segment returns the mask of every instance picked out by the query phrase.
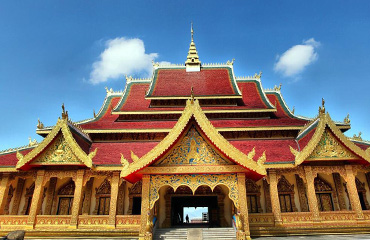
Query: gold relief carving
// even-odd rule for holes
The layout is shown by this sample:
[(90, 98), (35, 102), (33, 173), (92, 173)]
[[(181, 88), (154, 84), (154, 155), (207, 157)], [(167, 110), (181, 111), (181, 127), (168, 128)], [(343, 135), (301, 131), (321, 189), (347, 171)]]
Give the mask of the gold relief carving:
[(35, 182), (34, 184), (33, 182), (29, 188), (26, 188), (25, 198), (25, 202), (22, 212), (21, 210), (21, 215), (25, 215), (28, 214), (27, 210), (29, 210), (31, 203), (31, 202), (33, 195), (35, 186)]
[(117, 210), (117, 203), (119, 187), (119, 183), (120, 179), (119, 172), (114, 172), (111, 181), (111, 195), (109, 213), (109, 224), (114, 226), (116, 221), (115, 218), (116, 218)]
[(128, 213), (129, 215), (132, 214), (133, 200), (134, 197), (141, 197), (142, 195), (142, 180), (141, 180), (137, 182), (130, 188), (129, 189), (129, 206)]
[[(76, 141), (73, 136), (70, 130), (70, 126), (79, 128), (67, 119), (58, 119), (58, 122), (44, 140), (39, 144), (30, 152), (24, 156), (21, 153), (17, 152), (17, 157), (18, 161), (16, 167), (18, 169), (22, 168), (26, 164), (34, 160), (51, 144), (53, 144), (53, 141), (57, 138), (60, 132), (65, 143), (80, 162), (81, 162), (85, 165), (90, 168), (92, 167), (92, 160), (96, 154), (97, 149), (87, 155), (81, 148)], [(60, 157), (56, 157), (59, 155), (65, 154), (62, 146), (59, 148), (54, 148), (56, 156), (53, 160), (58, 159), (60, 160)], [(82, 134), (84, 134), (87, 139), (90, 139), (89, 136), (82, 132), (84, 130), (79, 129)], [(44, 164), (46, 162), (41, 162)], [(59, 161), (55, 163), (60, 163)]]
[(265, 199), (266, 213), (271, 213), (272, 211), (271, 200), (270, 187), (266, 179), (265, 178), (261, 181), (263, 182), (263, 187)]
[(79, 210), (81, 206), (82, 200), (83, 181), (84, 175), (84, 170), (77, 170), (77, 175), (75, 183), (74, 195), (73, 200), (71, 214), (71, 221), (70, 223), (71, 227), (77, 227)]
[(97, 225), (103, 226), (108, 224), (109, 218), (109, 216), (95, 216), (89, 215), (91, 216), (79, 216), (78, 222), (78, 226), (84, 225), (86, 225), (82, 227), (92, 227), (96, 228)]
[(356, 187), (359, 194), (361, 194), (363, 199), (364, 199), (365, 209), (363, 210), (369, 210), (370, 208), (367, 198), (366, 193), (365, 183), (363, 183), (356, 177), (355, 179), (356, 183)]
[(357, 188), (356, 189), (356, 184), (355, 177), (353, 173), (352, 166), (350, 165), (346, 165), (345, 168), (347, 176), (347, 180), (346, 178), (347, 184), (347, 188), (350, 201), (352, 208), (356, 213), (357, 220), (358, 219), (363, 219), (364, 217), (360, 201)]
[(119, 185), (118, 195), (117, 206), (117, 215), (123, 215), (124, 213), (124, 205), (125, 193), (125, 189), (126, 183), (125, 181), (123, 182)]
[(17, 215), (18, 213), (19, 208), (21, 200), (23, 189), (24, 189), (25, 179), (21, 178), (18, 178), (17, 185), (16, 189), (15, 196), (12, 208), (11, 215)]
[(152, 182), (149, 175), (143, 175), (142, 180), (142, 194), (141, 213), (141, 218), (140, 233), (139, 238), (142, 239), (142, 238), (146, 239), (147, 234), (146, 230), (147, 224), (148, 219), (152, 213), (150, 209), (150, 200), (151, 184)]
[(106, 178), (110, 179), (112, 176), (112, 171), (94, 171), (90, 169), (91, 170), (85, 170), (85, 172), (83, 182), (84, 187), (88, 181), (93, 177), (98, 178)]
[(280, 179), (279, 179), (277, 187), (278, 189), (279, 197), (281, 208), (281, 212), (296, 212), (298, 211), (295, 205), (294, 196), (294, 184), (290, 184), (288, 180), (286, 179), (284, 175), (281, 175)]
[(266, 213), (264, 214), (257, 214), (249, 215), (249, 224), (253, 226), (253, 225), (262, 226), (270, 226), (274, 225), (274, 215), (271, 213)]
[[(82, 213), (83, 214), (89, 215), (90, 211), (91, 200), (92, 194), (92, 190), (94, 181), (94, 177), (91, 177), (87, 182), (85, 186), (84, 194), (84, 198), (83, 202)], [(85, 181), (85, 178), (84, 179)]]
[(311, 166), (305, 166), (304, 168), (307, 186), (307, 196), (310, 212), (312, 213), (313, 221), (319, 221), (320, 219), (318, 204), (316, 196), (314, 180), (317, 174), (314, 174)]
[(156, 166), (162, 166), (185, 165), (208, 165), (213, 164), (223, 165), (234, 164), (229, 161), (225, 159), (210, 146), (201, 135), (198, 131), (194, 125), (190, 127), (190, 128), (186, 134), (179, 142), (169, 153), (169, 154), (159, 161), (154, 164)]
[(10, 176), (9, 174), (5, 174), (3, 173), (1, 177), (0, 188), (0, 214), (2, 213), (6, 203), (6, 199), (7, 193), (6, 195), (6, 190), (8, 186)]
[(340, 143), (338, 141), (329, 131), (325, 131), (322, 135), (322, 136), (316, 147), (308, 159), (310, 160), (319, 159), (334, 159), (339, 158), (344, 159), (342, 158), (351, 159), (357, 159), (357, 157), (348, 150)]
[(344, 196), (342, 187), (342, 183), (341, 178), (339, 173), (332, 173), (333, 178), (338, 199), (339, 209), (342, 210), (346, 210), (346, 206)]
[(308, 212), (300, 212), (298, 213), (282, 213), (282, 219), (283, 223), (294, 223), (311, 222), (312, 220), (312, 214)]
[[(238, 165), (220, 165), (216, 166), (210, 165), (192, 165), (191, 168), (191, 173), (194, 174), (198, 173), (202, 174), (206, 172), (219, 173), (227, 173), (244, 172), (248, 171), (246, 169)], [(147, 167), (142, 170), (140, 170), (140, 173), (145, 174), (161, 174), (165, 173), (178, 174), (188, 174), (189, 172), (189, 165), (178, 165), (178, 166), (156, 167)]]
[(192, 119), (196, 121), (202, 131), (210, 141), (218, 149), (227, 157), (235, 161), (236, 163), (261, 175), (266, 175), (266, 171), (263, 165), (257, 163), (255, 160), (251, 159), (245, 154), (236, 148), (220, 134), (203, 113), (198, 101), (196, 100), (192, 103), (188, 100), (185, 108), (176, 124), (171, 130), (167, 136), (150, 151), (138, 160), (130, 164), (127, 169), (121, 171), (121, 176), (125, 177), (147, 166), (157, 159), (174, 144)]
[(139, 215), (135, 216), (131, 215), (126, 215), (124, 216), (117, 216), (116, 219), (116, 224), (117, 228), (120, 228), (125, 227), (123, 228), (130, 227), (136, 227), (139, 231), (140, 221), (141, 216)]
[[(257, 213), (261, 213), (262, 211), (260, 200), (261, 190), (261, 186), (257, 185), (254, 181), (250, 179), (246, 179), (245, 183), (246, 187), (247, 196), (255, 196), (256, 201), (257, 205), (253, 205), (255, 204), (249, 202), (248, 203), (249, 199), (247, 199), (248, 208), (250, 208), (250, 212)], [(257, 209), (254, 208), (258, 207), (257, 208)]]
[(46, 203), (44, 215), (51, 215), (52, 205), (52, 203), (54, 198), (55, 190), (57, 182), (57, 178), (53, 177), (51, 179), (50, 177), (49, 185), (46, 192)]
[[(152, 209), (155, 203), (159, 198), (159, 189), (163, 186), (169, 186), (176, 190), (180, 185), (187, 186), (194, 192), (199, 186), (204, 185), (210, 186), (212, 190), (218, 185), (225, 185), (229, 190), (229, 197), (234, 203), (237, 208), (239, 208), (237, 184), (237, 178), (236, 174), (226, 174), (222, 175), (212, 174), (205, 174), (201, 175), (152, 175), (150, 180), (150, 196), (149, 194), (150, 202), (150, 209)], [(142, 195), (144, 196), (144, 192)]]
[(71, 148), (66, 142), (63, 136), (59, 135), (49, 146), (46, 150), (45, 150), (34, 160), (29, 164), (40, 165), (48, 165), (48, 164), (52, 165), (61, 164), (79, 164), (81, 163), (71, 150)]
[(52, 216), (38, 215), (36, 221), (36, 228), (43, 227), (42, 224), (45, 227), (53, 226), (60, 229), (61, 225), (67, 225), (71, 223), (71, 220), (70, 216), (61, 216), (59, 215), (58, 217)]
[(29, 212), (28, 221), (28, 223), (27, 224), (32, 226), (33, 228), (35, 222), (36, 216), (39, 211), (41, 207), (41, 199), (43, 195), (43, 191), (44, 189), (43, 184), (45, 172), (45, 170), (39, 170), (37, 173), (36, 181), (35, 181), (33, 194), (32, 196), (32, 200)]
[(69, 170), (63, 171), (53, 170), (49, 170), (45, 172), (44, 180), (43, 185), (45, 185), (50, 178), (55, 177), (60, 179), (67, 178), (71, 178), (74, 182), (76, 179), (76, 171), (67, 171)]
[(8, 189), (8, 192), (6, 200), (4, 209), (3, 213), (4, 215), (8, 215), (9, 213), (9, 211), (10, 203), (13, 197), (14, 190), (15, 190), (13, 186), (11, 184)]
[(300, 204), (301, 212), (307, 212), (309, 211), (307, 199), (306, 194), (306, 190), (303, 179), (297, 174), (295, 174), (295, 177), (297, 185), (299, 200)]
[(366, 154), (366, 152), (360, 148), (347, 138), (336, 125), (331, 119), (329, 113), (325, 113), (319, 112), (319, 122), (317, 126), (314, 134), (309, 142), (304, 149), (295, 155), (295, 164), (300, 165), (304, 161), (309, 158), (319, 144), (320, 140), (321, 140), (324, 133), (330, 129), (332, 135), (336, 140), (343, 144), (343, 146), (347, 148), (356, 155), (365, 160), (370, 162), (370, 155)]
[(19, 216), (1, 216), (0, 221), (0, 225), (2, 228), (2, 229), (10, 227), (10, 228), (14, 228), (19, 229), (20, 226), (22, 225), (26, 225), (27, 223), (28, 216), (23, 216), (17, 215)]
[(279, 225), (282, 222), (281, 217), (281, 213), (279, 197), (277, 184), (278, 184), (277, 180), (276, 171), (272, 169), (270, 170), (269, 171), (270, 189), (270, 193), (272, 210), (274, 217), (275, 223)]
[(356, 217), (353, 211), (337, 211), (335, 212), (321, 212), (320, 215), (322, 221), (354, 221)]
[(237, 176), (237, 180), (238, 184), (237, 188), (238, 194), (238, 200), (242, 204), (235, 204), (238, 210), (239, 215), (242, 221), (243, 227), (243, 235), (250, 238), (249, 226), (248, 217), (247, 198), (246, 197), (246, 181), (245, 174), (243, 173), (238, 173)]
[(111, 185), (107, 178), (101, 183), (101, 185), (97, 188), (95, 188), (95, 198), (96, 196), (95, 203), (95, 210), (93, 211), (93, 215), (108, 215), (109, 213), (108, 209), (104, 209), (104, 208), (107, 203), (105, 201), (105, 204), (101, 204), (104, 206), (100, 206), (100, 199), (103, 198), (109, 198), (109, 202), (110, 202), (111, 192)]

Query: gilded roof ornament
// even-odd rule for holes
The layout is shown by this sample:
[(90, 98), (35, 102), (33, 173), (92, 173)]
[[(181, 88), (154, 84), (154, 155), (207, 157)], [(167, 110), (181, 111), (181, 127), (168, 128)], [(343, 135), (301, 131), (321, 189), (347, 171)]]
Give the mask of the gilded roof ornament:
[(129, 167), (129, 163), (127, 159), (126, 160), (121, 152), (121, 163), (123, 166), (123, 170), (125, 170)]
[(108, 87), (105, 87), (107, 94), (110, 94), (114, 92), (112, 88), (108, 89)]
[(292, 113), (293, 115), (295, 112), (295, 106), (293, 106)]
[(232, 66), (235, 60), (235, 58), (233, 58), (232, 61), (229, 61), (229, 59), (226, 63), (226, 65), (231, 65)]
[(38, 120), (37, 129), (44, 129), (44, 125), (40, 120), (39, 118)]
[(95, 110), (94, 108), (93, 113), (94, 118), (96, 118), (96, 115)]
[(258, 164), (262, 166), (263, 166), (266, 160), (266, 157), (265, 150), (262, 155), (258, 158), (257, 163)]
[(261, 71), (257, 74), (256, 72), (255, 75), (254, 74), (253, 78), (260, 80), (262, 75), (262, 71)]
[(31, 137), (27, 138), (29, 139), (29, 143), (28, 146), (34, 146), (38, 144), (37, 140), (35, 138), (33, 141)]
[(132, 150), (131, 152), (131, 159), (135, 162), (139, 160), (139, 158)]
[(350, 120), (349, 115), (348, 113), (347, 115), (344, 119), (344, 123), (349, 124), (350, 124)]
[(280, 82), (279, 86), (275, 85), (273, 89), (275, 91), (279, 91), (280, 93), (282, 85)]
[(63, 102), (62, 107), (62, 119), (68, 119), (68, 111), (65, 111), (65, 106)]
[(354, 140), (358, 140), (362, 141), (362, 136), (361, 138), (362, 132), (361, 131), (357, 134), (359, 135), (354, 134), (353, 137)]
[(323, 106), (319, 107), (319, 113), (321, 114), (325, 114), (326, 110), (325, 109), (325, 101), (323, 97), (322, 100), (322, 105)]

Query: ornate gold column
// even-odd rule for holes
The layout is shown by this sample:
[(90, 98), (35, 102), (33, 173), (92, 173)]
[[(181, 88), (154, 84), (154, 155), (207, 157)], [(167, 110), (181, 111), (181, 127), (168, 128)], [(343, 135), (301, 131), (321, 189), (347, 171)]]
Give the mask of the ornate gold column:
[(113, 172), (113, 175), (111, 181), (111, 190), (110, 207), (108, 225), (109, 223), (110, 227), (115, 228), (116, 217), (117, 209), (117, 203), (119, 186), (120, 174), (119, 172)]
[(9, 180), (9, 174), (5, 173), (3, 173), (1, 178), (0, 187), (0, 214), (3, 214), (3, 211), (6, 204), (8, 195), (7, 192), (6, 192)]
[(49, 181), (49, 185), (46, 192), (46, 204), (45, 208), (44, 215), (51, 215), (52, 205), (54, 197), (54, 194), (57, 182), (57, 178), (55, 177), (51, 177)]
[(77, 169), (77, 174), (75, 182), (75, 189), (72, 207), (71, 217), (70, 228), (77, 228), (78, 222), (79, 209), (81, 205), (82, 200), (83, 180), (84, 174), (84, 170), (82, 169), (78, 170)]
[(311, 166), (305, 166), (304, 168), (307, 186), (307, 195), (310, 212), (312, 213), (313, 221), (320, 221), (319, 211), (318, 206), (315, 189), (314, 182), (315, 177), (312, 171), (312, 170)]
[(25, 181), (26, 180), (22, 178), (18, 178), (17, 185), (16, 189), (15, 196), (11, 212), (11, 215), (17, 215), (18, 213), (19, 208), (22, 194), (24, 187)]
[(364, 217), (361, 205), (359, 198), (355, 180), (355, 176), (351, 165), (347, 165), (345, 166), (346, 174), (347, 188), (350, 201), (352, 208), (356, 213), (357, 217), (357, 219), (364, 219)]
[(241, 216), (243, 227), (244, 232), (245, 236), (245, 239), (250, 240), (249, 222), (248, 215), (247, 200), (246, 196), (245, 175), (244, 173), (239, 173), (237, 174), (238, 184), (238, 195), (239, 209)]
[(142, 195), (141, 214), (141, 223), (139, 235), (139, 240), (144, 240), (151, 239), (151, 234), (152, 233), (148, 234), (146, 229), (151, 212), (149, 207), (149, 201), (150, 181), (150, 175), (143, 175), (142, 180)]
[(338, 173), (332, 173), (333, 178), (335, 187), (336, 188), (337, 196), (338, 200), (339, 210), (347, 210), (344, 198), (342, 187), (343, 187), (340, 174)]
[(282, 224), (281, 213), (279, 198), (277, 184), (278, 183), (277, 180), (276, 170), (274, 169), (270, 169), (268, 173), (269, 173), (270, 187), (270, 191), (271, 201), (272, 211), (274, 215), (275, 225), (280, 225)]
[(38, 170), (37, 173), (35, 184), (35, 186), (32, 198), (31, 204), (27, 221), (27, 228), (33, 229), (35, 224), (36, 216), (38, 213), (40, 209), (42, 203), (43, 191), (44, 189), (43, 184), (45, 172), (45, 170)]

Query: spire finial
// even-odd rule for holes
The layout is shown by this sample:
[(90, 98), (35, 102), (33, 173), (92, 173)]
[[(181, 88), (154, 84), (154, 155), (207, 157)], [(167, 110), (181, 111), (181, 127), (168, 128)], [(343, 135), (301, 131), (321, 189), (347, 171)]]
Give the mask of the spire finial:
[(187, 60), (185, 61), (186, 69), (187, 72), (195, 72), (200, 71), (200, 67), (201, 63), (199, 59), (199, 58), (194, 41), (193, 34), (194, 36), (193, 24), (191, 21), (191, 41), (188, 53)]
[(325, 114), (325, 110), (326, 112), (325, 107), (325, 101), (323, 97), (322, 100), (322, 105), (323, 106), (319, 107), (319, 112)]
[(193, 39), (194, 30), (193, 32), (193, 22), (191, 22), (191, 42), (195, 41)]

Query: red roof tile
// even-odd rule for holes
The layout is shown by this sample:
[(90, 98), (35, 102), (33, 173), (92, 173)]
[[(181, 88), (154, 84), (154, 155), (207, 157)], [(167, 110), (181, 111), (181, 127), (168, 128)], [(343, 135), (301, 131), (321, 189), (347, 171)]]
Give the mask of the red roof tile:
[(237, 84), (242, 94), (243, 104), (249, 108), (257, 108), (261, 109), (268, 108), (267, 102), (264, 102), (264, 101), (261, 96), (261, 93), (258, 88), (260, 86), (257, 86), (257, 82), (253, 81), (238, 81)]
[(231, 72), (231, 68), (224, 68), (202, 68), (200, 72), (186, 72), (186, 68), (178, 69), (160, 69), (156, 70), (154, 79), (150, 90), (148, 96), (153, 97), (176, 96), (191, 96), (191, 88), (194, 87), (194, 96), (207, 96), (212, 95), (216, 96), (229, 95), (239, 95), (235, 81)]
[[(0, 166), (7, 167), (5, 166), (9, 166), (12, 167), (17, 165), (18, 160), (16, 156), (16, 152), (10, 152), (12, 153), (8, 153), (0, 155)], [(29, 148), (24, 150), (19, 151), (21, 154), (25, 155), (31, 151), (33, 150), (33, 148)]]

